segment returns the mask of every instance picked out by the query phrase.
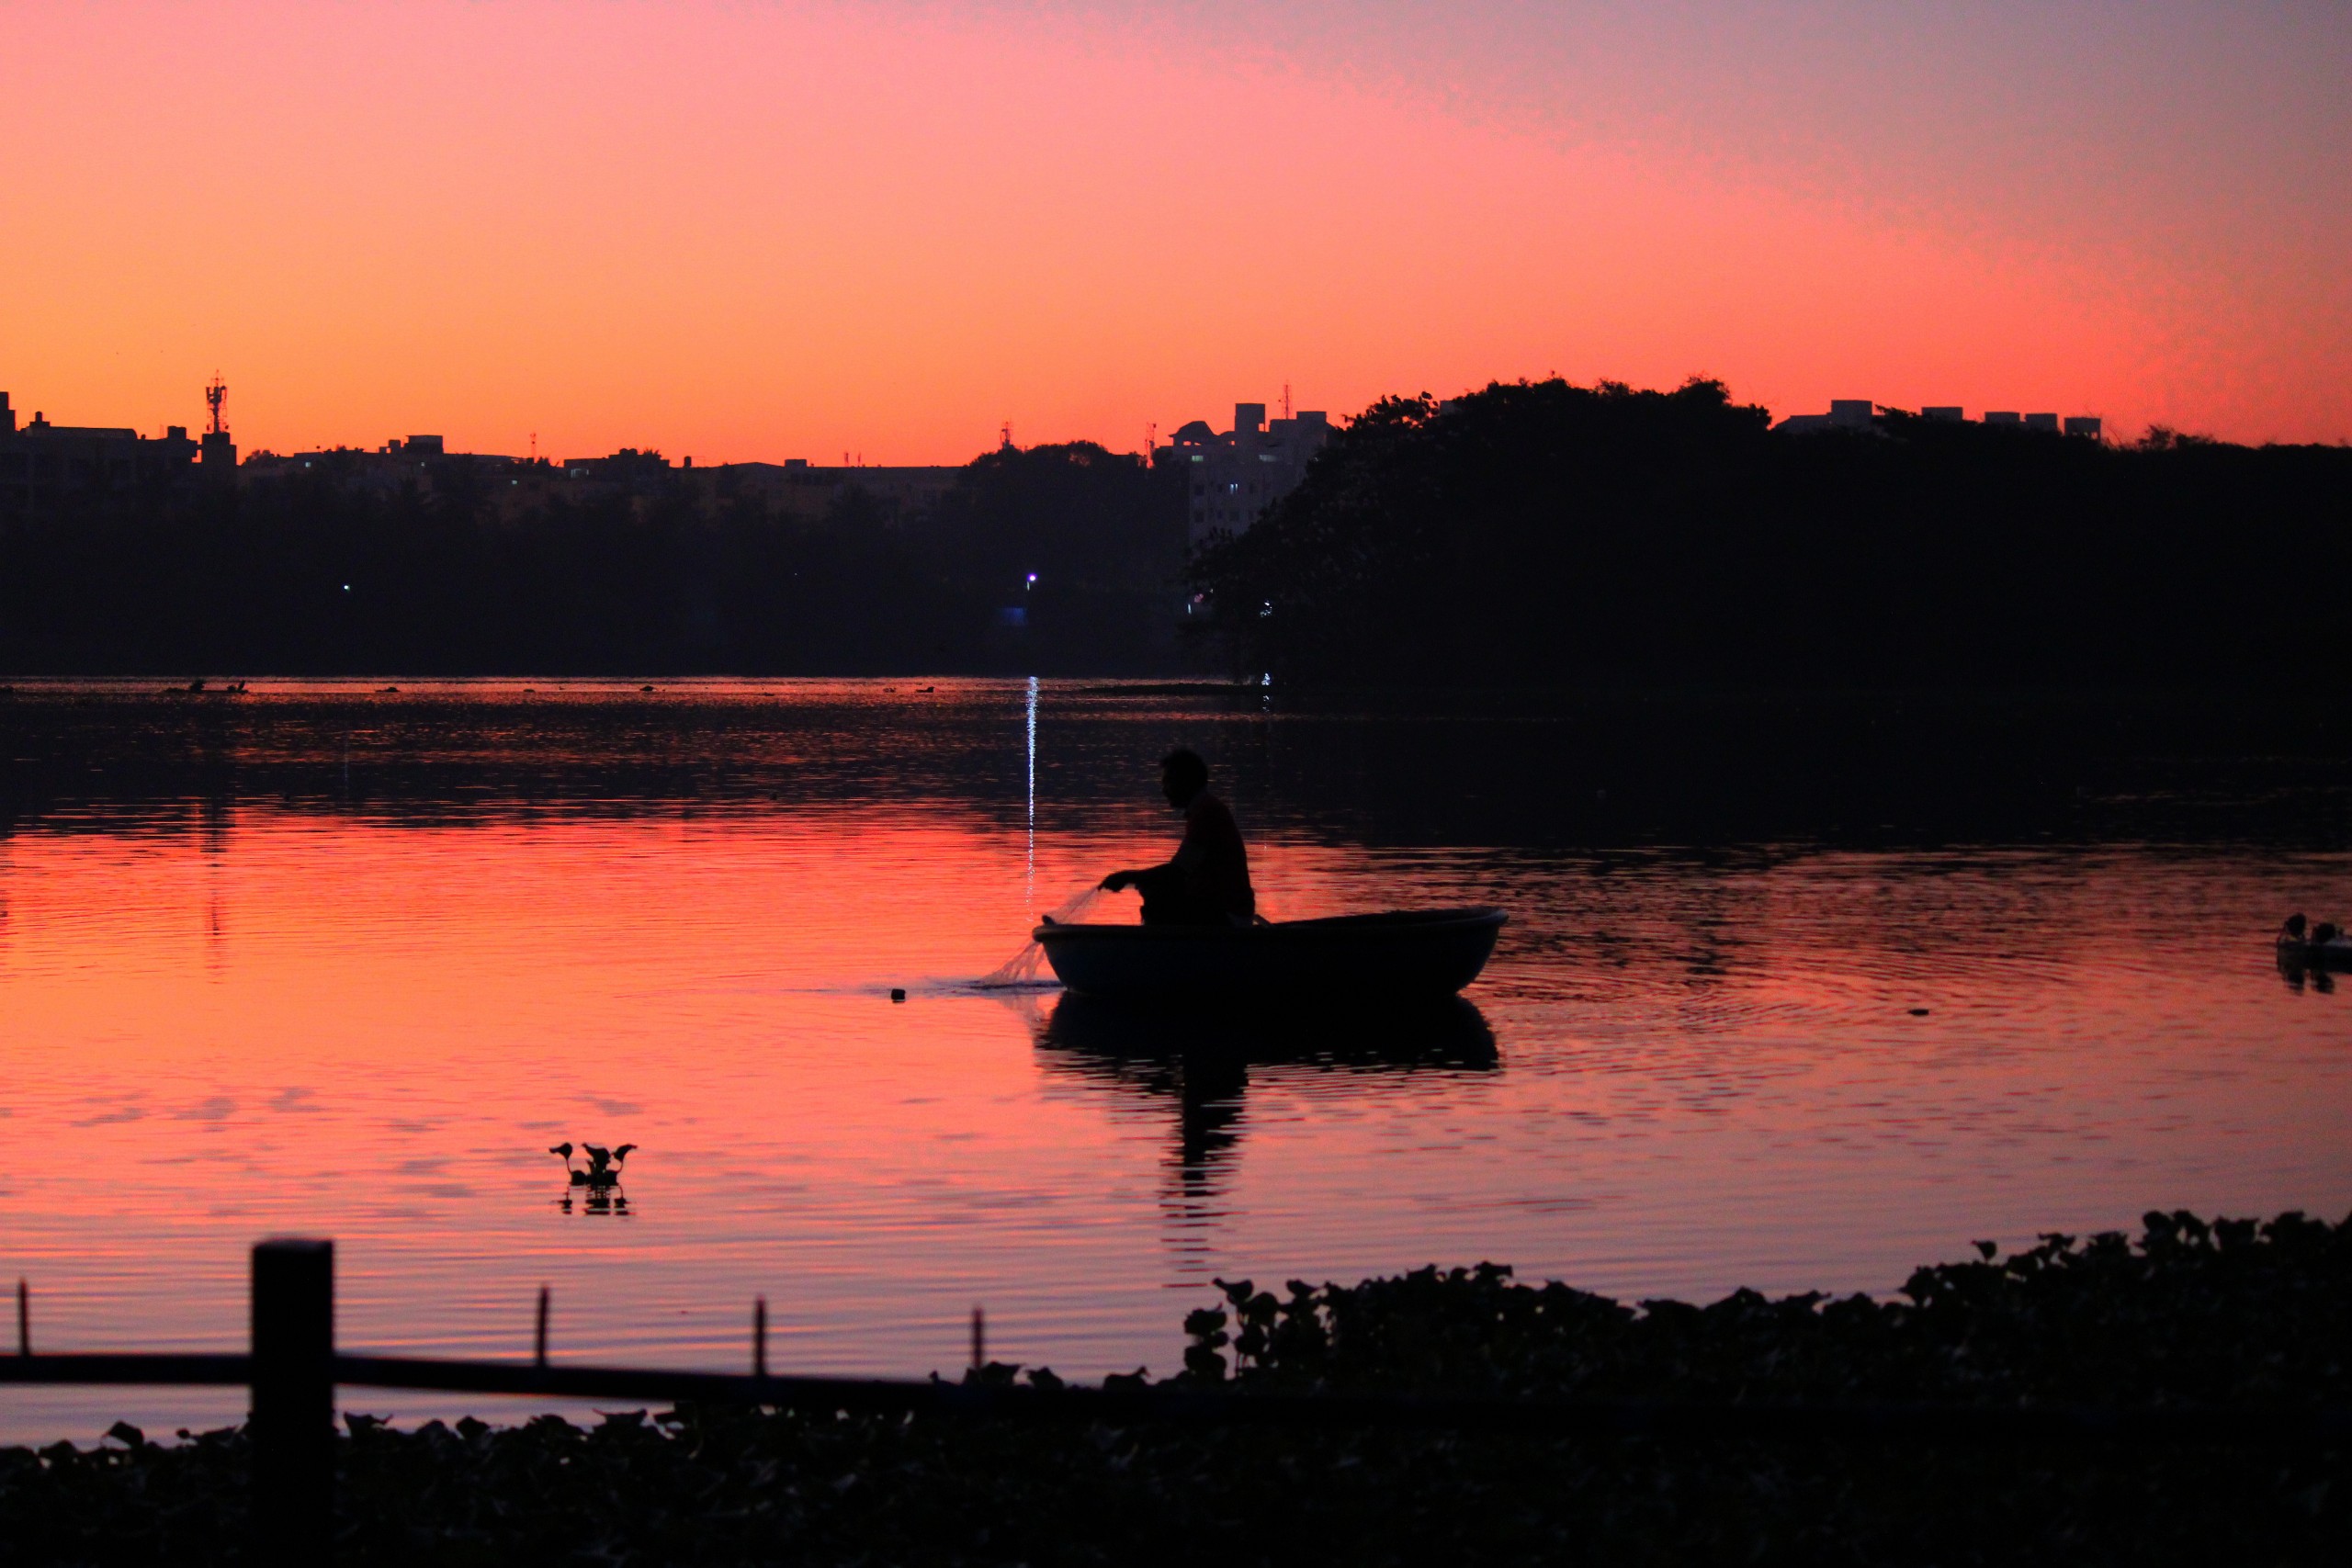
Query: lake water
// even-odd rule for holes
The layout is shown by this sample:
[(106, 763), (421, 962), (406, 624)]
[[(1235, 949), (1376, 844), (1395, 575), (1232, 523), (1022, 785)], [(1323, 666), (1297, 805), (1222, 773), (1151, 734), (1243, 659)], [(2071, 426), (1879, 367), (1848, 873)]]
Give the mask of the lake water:
[[(2098, 746), (2063, 712), (2016, 744), (2016, 767), (1984, 766), (1985, 712), (1907, 719), (1674, 710), (1294, 712), (1268, 700), (1050, 682), (635, 683), (262, 684), (242, 698), (158, 696), (153, 683), (22, 688), (0, 707), (10, 767), (0, 899), (0, 1269), (29, 1280), (38, 1348), (240, 1348), (247, 1247), (269, 1234), (332, 1235), (346, 1349), (525, 1356), (541, 1284), (548, 1285), (556, 1357), (730, 1369), (747, 1363), (751, 1302), (767, 1297), (778, 1370), (918, 1375), (962, 1363), (970, 1308), (986, 1305), (992, 1355), (1080, 1375), (1179, 1365), (1180, 1321), (1216, 1277), (1332, 1280), (1486, 1258), (1625, 1298), (1816, 1288), (1883, 1292), (1974, 1240), (2132, 1226), (2152, 1206), (2239, 1213), (2352, 1209), (2352, 996), (2278, 972), (2268, 935), (2290, 907), (2340, 919), (2352, 906), (2346, 767), (2337, 757), (2156, 755), (2131, 714)], [(1422, 1018), (1225, 1021), (1212, 1049), (1157, 1021), (970, 983), (1017, 951), (1033, 919), (1110, 869), (1161, 858), (1177, 825), (1154, 795), (1157, 756), (1180, 741), (1207, 751), (1251, 840), (1263, 906), (1278, 919), (1411, 904), (1498, 903), (1512, 922), (1464, 1005)], [(94, 1437), (119, 1415), (162, 1428), (235, 1419), (241, 1394), (96, 1389), (0, 1394), (0, 1438)], [(618, 1203), (582, 1201), (548, 1145), (636, 1143)], [(345, 1404), (413, 1416), (455, 1409), (428, 1396), (346, 1392)]]

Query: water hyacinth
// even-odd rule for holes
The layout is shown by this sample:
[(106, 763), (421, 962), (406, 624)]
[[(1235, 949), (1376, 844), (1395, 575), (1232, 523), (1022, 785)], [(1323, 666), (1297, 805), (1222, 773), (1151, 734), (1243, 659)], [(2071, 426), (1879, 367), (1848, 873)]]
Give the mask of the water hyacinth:
[[(2352, 1469), (2341, 1449), (1945, 1440), (1929, 1427), (1903, 1440), (1544, 1438), (1427, 1432), (1125, 1427), (852, 1417), (818, 1410), (621, 1412), (587, 1429), (551, 1416), (503, 1429), (469, 1420), (405, 1432), (355, 1416), (341, 1444), (341, 1556), (345, 1562), (714, 1563), (1558, 1562), (2012, 1563), (2338, 1562), (2352, 1543)], [(1920, 1269), (1891, 1298), (1735, 1295), (1710, 1305), (1618, 1303), (1558, 1284), (1520, 1285), (1499, 1266), (1424, 1270), (1351, 1286), (1226, 1282), (1224, 1304), (1190, 1314), (1181, 1385), (1251, 1392), (1401, 1392), (1703, 1400), (2307, 1406), (2352, 1404), (2352, 1227), (2288, 1215), (2263, 1224), (2152, 1213), (2140, 1237), (2048, 1235), (2031, 1249)], [(245, 1440), (232, 1430), (160, 1446), (122, 1426), (104, 1444), (0, 1451), (0, 1562), (243, 1562)], [(967, 1377), (1056, 1385), (1051, 1371), (995, 1363)]]
[(1524, 1287), (1494, 1264), (1337, 1286), (1289, 1282), (1283, 1296), (1222, 1280), (1228, 1308), (1190, 1314), (1187, 1377), (1254, 1388), (1634, 1398), (2032, 1402), (2088, 1404), (2172, 1403), (2260, 1404), (2351, 1400), (2352, 1233), (2293, 1213), (2264, 1224), (2151, 1213), (2137, 1243), (2117, 1232), (2081, 1239), (2054, 1234), (2005, 1259), (1987, 1243), (1979, 1260), (1918, 1269), (1894, 1300), (1799, 1294), (1774, 1301), (1744, 1289), (1706, 1308), (1664, 1300), (1631, 1307), (1556, 1283)]

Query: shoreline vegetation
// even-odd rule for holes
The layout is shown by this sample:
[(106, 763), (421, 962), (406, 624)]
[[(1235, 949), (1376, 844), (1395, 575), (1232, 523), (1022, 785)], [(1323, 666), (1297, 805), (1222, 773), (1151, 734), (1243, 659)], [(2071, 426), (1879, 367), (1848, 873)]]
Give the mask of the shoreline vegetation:
[(1552, 381), (1494, 384), (1454, 400), (1386, 397), (1339, 429), (1298, 485), (1241, 535), (1214, 535), (1188, 553), (1185, 467), (1080, 442), (985, 453), (927, 501), (846, 485), (813, 512), (718, 471), (672, 468), (652, 453), (591, 483), (501, 481), (449, 457), (394, 484), (338, 468), (85, 498), (62, 511), (0, 520), (0, 671), (6, 678), (180, 671), (179, 678), (401, 671), (413, 676), (888, 675), (1228, 676), (1273, 687), (1404, 691), (1632, 685), (1885, 689), (2068, 684), (2085, 689), (2304, 686), (2315, 695), (2337, 681), (2352, 613), (2337, 585), (2352, 564), (2352, 447), (2235, 446), (2157, 429), (2130, 445), (1883, 412), (1865, 429), (1791, 434), (1711, 379), (1666, 391)]
[(1191, 563), (1232, 671), (1283, 686), (1338, 683), (1409, 688), (1512, 681), (1926, 687), (2065, 682), (2113, 689), (2210, 682), (2246, 687), (2334, 677), (2352, 619), (2337, 583), (2352, 562), (2352, 446), (2237, 446), (2158, 429), (2131, 445), (1883, 411), (1866, 429), (1787, 434), (1719, 382), (1695, 378), (1673, 392), (1551, 381), (1494, 385), (1455, 400), (1385, 398), (1338, 432), (1297, 487), (1247, 532), (1209, 541)]
[[(1997, 1445), (1930, 1432), (1908, 1440), (1480, 1437), (1406, 1431), (1084, 1427), (686, 1408), (612, 1413), (588, 1430), (551, 1416), (505, 1429), (469, 1420), (403, 1432), (356, 1415), (340, 1442), (340, 1560), (350, 1563), (547, 1561), (649, 1563), (1609, 1562), (2005, 1563), (2337, 1562), (2352, 1539), (2352, 1463), (2344, 1449), (2191, 1441)], [(1432, 1393), (1542, 1398), (2305, 1410), (2352, 1405), (2352, 1219), (2217, 1220), (2154, 1212), (2139, 1235), (2046, 1235), (2030, 1249), (1918, 1269), (1893, 1297), (1734, 1294), (1713, 1304), (1622, 1303), (1555, 1284), (1523, 1286), (1493, 1264), (1325, 1286), (1224, 1281), (1225, 1305), (1191, 1314), (1178, 1386), (1272, 1393)], [(119, 1425), (102, 1446), (0, 1450), (0, 1562), (243, 1562), (245, 1438), (233, 1428), (161, 1446)], [(1050, 1371), (991, 1364), (967, 1381), (1057, 1382)]]
[(983, 454), (928, 502), (848, 483), (814, 513), (718, 471), (672, 468), (654, 453), (623, 476), (568, 485), (539, 470), (527, 490), (449, 457), (391, 488), (327, 462), (311, 472), (85, 498), (65, 512), (0, 521), (0, 671), (7, 677), (145, 673), (327, 675), (366, 669), (421, 677), (676, 675), (1157, 674), (1183, 667), (1177, 633), (1186, 525), (1180, 476), (1082, 442)]

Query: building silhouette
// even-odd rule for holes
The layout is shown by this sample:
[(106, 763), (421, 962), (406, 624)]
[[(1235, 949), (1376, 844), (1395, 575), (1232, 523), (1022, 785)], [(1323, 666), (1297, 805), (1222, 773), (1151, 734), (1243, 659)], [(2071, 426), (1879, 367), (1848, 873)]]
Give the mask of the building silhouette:
[[(1870, 433), (1879, 429), (1876, 416), (1880, 406), (1868, 400), (1833, 400), (1827, 413), (1790, 415), (1772, 426), (1775, 432), (1795, 434), (1837, 431)], [(2096, 416), (2069, 416), (2062, 420), (2056, 412), (2020, 413), (2015, 411), (1987, 411), (1982, 417), (1982, 424), (2050, 434), (2063, 434), (2096, 441), (2102, 438), (2103, 422)], [(1964, 408), (1957, 405), (1933, 405), (1921, 408), (1920, 418), (1935, 423), (1965, 423)]]
[(236, 471), (243, 483), (266, 483), (312, 476), (345, 490), (393, 494), (412, 490), (427, 496), (439, 491), (453, 480), (480, 486), (494, 480), (503, 488), (520, 485), (532, 477), (548, 473), (551, 466), (509, 456), (449, 452), (443, 435), (413, 434), (391, 439), (377, 448), (333, 447), (283, 455), (267, 451), (252, 452)]
[(1828, 413), (1792, 415), (1781, 421), (1774, 429), (1792, 434), (1831, 430), (1868, 432), (1874, 428), (1875, 405), (1869, 400), (1832, 400)]
[(1298, 485), (1311, 461), (1329, 439), (1333, 430), (1325, 411), (1306, 411), (1268, 422), (1263, 403), (1237, 403), (1233, 428), (1220, 435), (1204, 421), (1192, 421), (1177, 430), (1169, 447), (1154, 454), (1155, 462), (1175, 462), (1187, 472), (1189, 541), (1195, 546), (1216, 532), (1243, 533), (1274, 502)]
[(624, 447), (606, 455), (552, 458), (452, 451), (440, 434), (411, 434), (374, 448), (339, 447), (285, 454), (255, 451), (241, 465), (240, 477), (247, 482), (266, 482), (313, 477), (345, 490), (428, 495), (459, 486), (500, 507), (525, 507), (558, 495), (578, 501), (605, 500), (616, 495), (642, 499), (690, 495), (720, 501), (749, 500), (807, 521), (820, 518), (849, 491), (860, 491), (895, 516), (918, 514), (953, 487), (963, 466), (818, 465), (798, 457), (782, 462), (700, 463), (691, 457), (673, 459), (657, 450)]
[(57, 425), (37, 411), (29, 423), (20, 426), (7, 393), (0, 391), (0, 519), (44, 516), (93, 499), (186, 481), (199, 448), (184, 426), (171, 426), (161, 438), (141, 437), (133, 428)]

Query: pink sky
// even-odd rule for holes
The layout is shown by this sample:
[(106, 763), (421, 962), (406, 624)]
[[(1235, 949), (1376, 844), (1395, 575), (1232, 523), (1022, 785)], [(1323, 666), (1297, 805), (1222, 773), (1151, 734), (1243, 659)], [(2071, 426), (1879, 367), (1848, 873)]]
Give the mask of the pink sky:
[(2245, 440), (2352, 438), (2352, 16), (2340, 6), (1700, 6), (964, 3), (840, 0), (822, 5), (13, 6), (0, 88), (10, 168), (0, 196), (0, 389), (60, 423), (200, 423), (202, 381), (222, 373), (240, 445), (283, 450), (435, 431), (462, 449), (571, 455), (646, 444), (701, 460), (963, 461), (1010, 422), (1023, 443), (1087, 437), (1121, 448), (1246, 398), (1352, 412), (1375, 397), (1552, 373), (1664, 385), (1705, 373), (1784, 414), (1847, 397), (2101, 414), (2127, 435), (2153, 421)]

